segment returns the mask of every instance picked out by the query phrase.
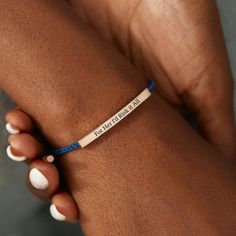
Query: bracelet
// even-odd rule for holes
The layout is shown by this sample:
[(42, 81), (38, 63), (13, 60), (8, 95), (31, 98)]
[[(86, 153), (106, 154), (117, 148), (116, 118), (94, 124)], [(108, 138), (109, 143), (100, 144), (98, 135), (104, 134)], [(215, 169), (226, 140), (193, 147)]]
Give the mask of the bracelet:
[(79, 147), (83, 148), (98, 138), (109, 130), (116, 125), (128, 115), (132, 112), (147, 99), (150, 97), (155, 88), (155, 82), (151, 80), (148, 83), (147, 88), (144, 90), (136, 97), (124, 107), (121, 109), (114, 115), (96, 128), (88, 134), (86, 135), (75, 143), (65, 147), (53, 149), (49, 152), (49, 155), (58, 156), (56, 155), (61, 155), (76, 149)]

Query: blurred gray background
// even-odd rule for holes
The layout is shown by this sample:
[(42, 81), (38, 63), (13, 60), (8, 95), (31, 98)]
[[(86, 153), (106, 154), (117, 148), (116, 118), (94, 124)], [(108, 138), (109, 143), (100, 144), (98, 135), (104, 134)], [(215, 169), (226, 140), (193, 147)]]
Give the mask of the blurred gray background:
[[(82, 235), (78, 224), (74, 225), (70, 225), (66, 223), (60, 223), (53, 220), (49, 214), (48, 208), (49, 208), (48, 204), (43, 203), (32, 196), (25, 187), (24, 182), (25, 166), (15, 163), (7, 158), (5, 152), (7, 141), (7, 133), (5, 130), (5, 124), (3, 120), (4, 114), (15, 105), (0, 91), (0, 151), (1, 149), (0, 158), (0, 236), (67, 236)], [(235, 31), (236, 23), (236, 0), (218, 0), (218, 3), (221, 15), (223, 25), (230, 59), (234, 78), (236, 78), (236, 29)]]

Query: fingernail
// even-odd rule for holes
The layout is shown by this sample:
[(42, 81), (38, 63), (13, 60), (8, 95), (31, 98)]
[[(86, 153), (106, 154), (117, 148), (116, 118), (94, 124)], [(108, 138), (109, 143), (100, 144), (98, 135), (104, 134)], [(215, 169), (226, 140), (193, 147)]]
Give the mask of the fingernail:
[(43, 190), (47, 188), (49, 184), (49, 183), (47, 179), (37, 168), (33, 168), (33, 170), (32, 168), (29, 174), (29, 179), (33, 187), (34, 187), (39, 190)]
[(16, 156), (12, 153), (11, 149), (11, 145), (9, 145), (6, 150), (8, 157), (13, 160), (19, 162), (21, 162), (27, 159), (27, 157), (23, 156)]
[(20, 130), (19, 130), (15, 128), (9, 123), (7, 123), (6, 126), (6, 130), (11, 134), (16, 134), (20, 133)]
[(65, 221), (66, 219), (66, 217), (58, 211), (55, 204), (52, 204), (50, 207), (50, 212), (53, 218), (59, 221)]

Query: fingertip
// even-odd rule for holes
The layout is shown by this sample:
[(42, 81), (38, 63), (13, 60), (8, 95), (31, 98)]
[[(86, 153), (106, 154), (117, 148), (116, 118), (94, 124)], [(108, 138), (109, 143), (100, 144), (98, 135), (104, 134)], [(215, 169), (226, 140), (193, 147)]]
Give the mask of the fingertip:
[(19, 131), (24, 132), (31, 132), (33, 129), (33, 124), (32, 120), (29, 115), (28, 115), (22, 111), (21, 111), (18, 109), (13, 109), (13, 110), (7, 113), (5, 117), (5, 121), (7, 122), (6, 129), (7, 129), (9, 133), (14, 134), (19, 133)]
[(64, 221), (66, 220), (66, 216), (60, 212), (62, 210), (60, 209), (61, 210), (57, 209), (60, 208), (54, 204), (51, 204), (50, 209), (50, 213), (53, 218), (58, 221)]
[(20, 130), (15, 127), (10, 123), (6, 123), (6, 127), (5, 125), (7, 132), (8, 130), (8, 133), (12, 134), (16, 134), (20, 133)]
[(56, 194), (52, 197), (52, 204), (50, 207), (50, 212), (53, 218), (60, 221), (67, 221), (73, 223), (78, 221), (79, 219), (79, 215), (77, 206), (73, 198), (69, 193), (65, 192), (61, 192)]
[(44, 151), (44, 149), (42, 145), (36, 138), (29, 134), (25, 133), (19, 133), (21, 134), (11, 135), (8, 137), (8, 141), (11, 147), (12, 152), (18, 156), (25, 156), (29, 159), (33, 159), (38, 157), (42, 155)]
[(27, 158), (26, 156), (22, 155), (17, 155), (13, 153), (11, 145), (9, 145), (6, 150), (7, 156), (14, 161), (19, 162), (25, 161)]
[(47, 178), (40, 170), (36, 168), (32, 168), (29, 173), (29, 178), (31, 185), (35, 188), (39, 190), (44, 190), (44, 189), (48, 188), (49, 184), (49, 182)]
[(46, 162), (42, 160), (34, 160), (29, 166), (29, 170), (27, 175), (26, 178), (26, 183), (31, 192), (38, 197), (42, 199), (47, 199), (49, 198), (58, 190), (59, 186), (59, 174), (57, 168), (51, 163)]

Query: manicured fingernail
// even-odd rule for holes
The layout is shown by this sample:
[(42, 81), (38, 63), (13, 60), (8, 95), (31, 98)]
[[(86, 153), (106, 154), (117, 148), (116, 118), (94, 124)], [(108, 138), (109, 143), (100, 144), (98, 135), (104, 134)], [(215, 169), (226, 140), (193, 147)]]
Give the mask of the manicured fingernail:
[(55, 204), (52, 204), (50, 207), (50, 212), (53, 218), (59, 221), (65, 221), (66, 219), (66, 217), (58, 211)]
[(12, 153), (11, 149), (11, 145), (9, 145), (6, 150), (8, 157), (13, 160), (19, 162), (21, 162), (27, 159), (27, 157), (23, 156), (16, 156)]
[(33, 170), (32, 168), (29, 174), (29, 179), (33, 187), (34, 187), (39, 190), (43, 190), (47, 188), (49, 184), (49, 183), (47, 179), (37, 168), (33, 168)]
[(15, 128), (9, 123), (7, 123), (6, 126), (7, 131), (11, 134), (19, 134), (20, 132), (21, 131)]

